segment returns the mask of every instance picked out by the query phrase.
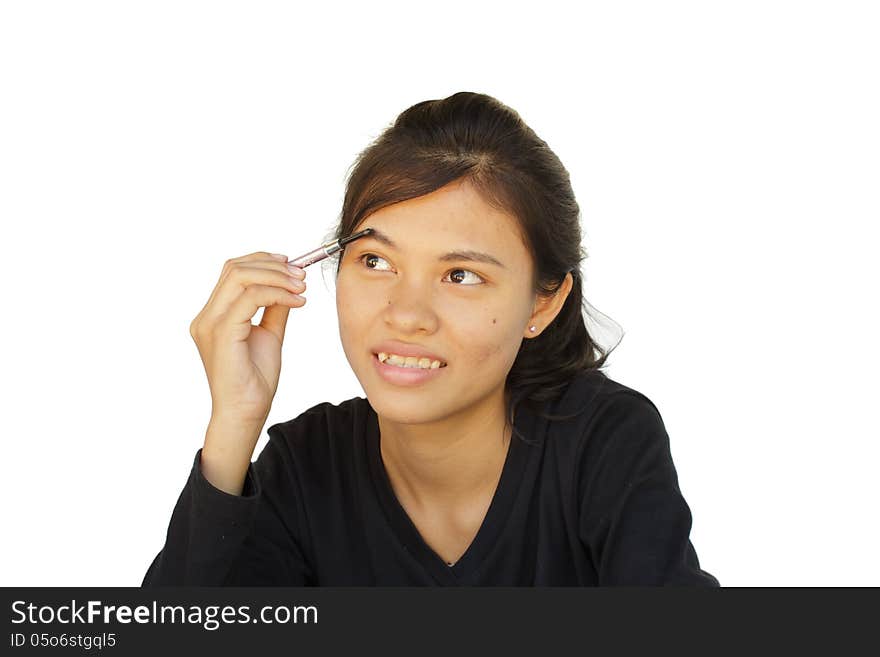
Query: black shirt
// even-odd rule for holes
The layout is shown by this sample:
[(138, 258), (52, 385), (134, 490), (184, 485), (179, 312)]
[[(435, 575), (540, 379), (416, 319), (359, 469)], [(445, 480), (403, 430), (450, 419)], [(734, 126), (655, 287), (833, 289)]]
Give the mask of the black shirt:
[(189, 477), (172, 513), (165, 544), (149, 568), (142, 585), (337, 586), (524, 586), (679, 585), (720, 586), (717, 579), (701, 569), (689, 537), (692, 521), (690, 510), (680, 491), (664, 424), (654, 404), (645, 395), (614, 381), (598, 370), (576, 375), (560, 398), (541, 407), (547, 414), (577, 414), (573, 419), (549, 421), (520, 403), (514, 417), (515, 427), (537, 445), (512, 435), (499, 483), (483, 522), (468, 549), (454, 565), (448, 565), (427, 545), (395, 496), (382, 461), (378, 419), (367, 399), (356, 397), (335, 405), (325, 402), (268, 429), (269, 441), (248, 470), (240, 497), (214, 488), (201, 473), (199, 448)]

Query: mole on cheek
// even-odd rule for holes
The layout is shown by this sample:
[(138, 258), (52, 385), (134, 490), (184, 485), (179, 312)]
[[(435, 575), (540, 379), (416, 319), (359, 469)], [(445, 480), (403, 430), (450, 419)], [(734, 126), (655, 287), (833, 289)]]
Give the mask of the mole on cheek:
[(497, 318), (493, 318), (492, 323), (495, 324), (497, 320), (495, 319)]

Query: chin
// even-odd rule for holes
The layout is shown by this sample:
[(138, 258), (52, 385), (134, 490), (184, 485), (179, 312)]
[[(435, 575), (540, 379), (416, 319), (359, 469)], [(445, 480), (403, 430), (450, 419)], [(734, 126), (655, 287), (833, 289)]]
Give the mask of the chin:
[(441, 408), (442, 402), (436, 398), (427, 398), (414, 396), (411, 391), (404, 390), (399, 392), (391, 391), (377, 387), (366, 389), (367, 399), (377, 414), (390, 421), (403, 424), (420, 424), (427, 423), (441, 419), (449, 414)]
[(427, 424), (444, 421), (466, 409), (471, 402), (463, 397), (460, 390), (450, 398), (443, 392), (434, 391), (430, 394), (421, 393), (411, 389), (394, 389), (381, 383), (364, 387), (368, 401), (375, 412), (385, 420), (391, 422), (410, 425)]

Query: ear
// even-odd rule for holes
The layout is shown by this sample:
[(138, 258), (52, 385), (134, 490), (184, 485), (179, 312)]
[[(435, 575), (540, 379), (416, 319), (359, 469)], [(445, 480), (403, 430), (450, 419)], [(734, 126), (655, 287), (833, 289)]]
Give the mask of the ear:
[[(563, 306), (572, 288), (573, 282), (572, 273), (568, 272), (555, 293), (550, 296), (538, 296), (531, 316), (524, 332), (524, 337), (529, 338), (535, 337), (551, 324)], [(536, 326), (535, 332), (528, 329), (532, 326)]]

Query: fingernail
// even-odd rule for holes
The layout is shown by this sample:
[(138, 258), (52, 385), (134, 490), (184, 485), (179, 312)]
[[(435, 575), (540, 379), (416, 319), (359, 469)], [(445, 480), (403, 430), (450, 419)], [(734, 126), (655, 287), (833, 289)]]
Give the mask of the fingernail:
[(295, 276), (299, 278), (305, 278), (305, 270), (292, 264), (287, 265), (289, 271), (290, 271), (291, 275)]
[(286, 261), (288, 260), (287, 256), (282, 254), (276, 254), (272, 253), (271, 256), (278, 259)]

